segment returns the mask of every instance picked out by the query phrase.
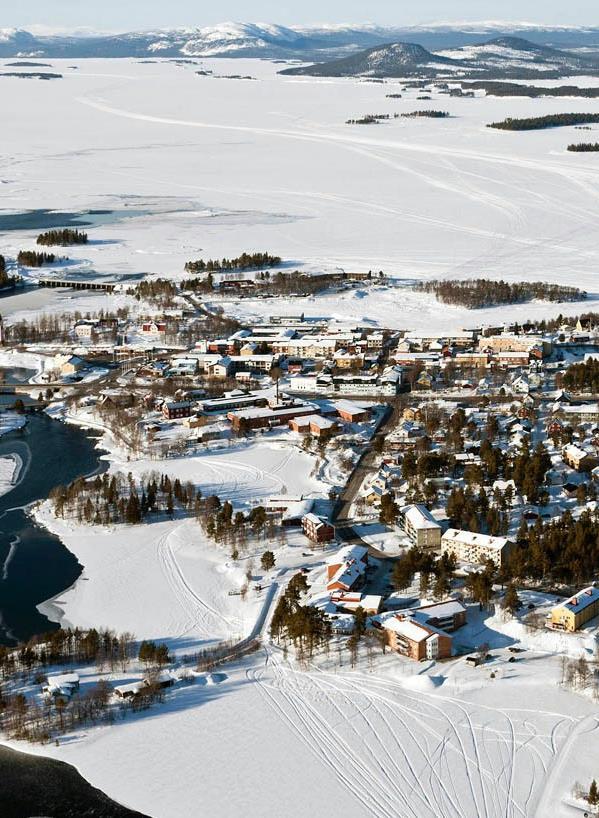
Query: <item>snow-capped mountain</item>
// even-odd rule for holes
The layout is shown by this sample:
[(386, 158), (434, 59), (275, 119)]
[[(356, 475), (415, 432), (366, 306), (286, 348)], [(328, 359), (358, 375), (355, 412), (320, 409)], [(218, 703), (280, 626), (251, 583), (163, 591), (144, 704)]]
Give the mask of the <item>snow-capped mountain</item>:
[(36, 34), (16, 29), (0, 29), (0, 58), (32, 55), (49, 58), (120, 57), (247, 57), (293, 59), (316, 62), (349, 55), (362, 50), (391, 43), (415, 43), (432, 52), (478, 45), (487, 37), (501, 38), (519, 36), (539, 45), (566, 48), (599, 49), (599, 28), (538, 27), (528, 23), (486, 22), (482, 23), (454, 24), (440, 23), (424, 26), (386, 28), (373, 25), (326, 25), (315, 27), (287, 27), (274, 24), (252, 23), (223, 23), (215, 26), (159, 31), (131, 32), (122, 34), (62, 35)]

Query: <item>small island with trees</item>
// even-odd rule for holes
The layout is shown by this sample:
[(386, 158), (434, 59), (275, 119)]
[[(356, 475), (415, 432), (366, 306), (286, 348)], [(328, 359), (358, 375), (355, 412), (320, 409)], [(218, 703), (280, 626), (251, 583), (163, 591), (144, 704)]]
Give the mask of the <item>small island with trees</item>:
[(280, 265), (282, 260), (279, 256), (272, 255), (267, 252), (250, 254), (243, 252), (240, 256), (231, 259), (223, 258), (222, 260), (216, 259), (190, 261), (185, 264), (185, 271), (190, 273), (213, 272), (218, 272), (238, 270), (246, 270), (257, 269), (267, 267), (274, 267)]
[(70, 246), (86, 244), (88, 241), (88, 234), (82, 231), (65, 228), (67, 229), (53, 230), (40, 234), (37, 238), (36, 244), (46, 246)]
[(567, 150), (571, 152), (599, 152), (599, 143), (595, 143), (584, 143), (572, 144), (568, 145)]
[(585, 300), (587, 296), (586, 292), (574, 287), (543, 282), (509, 282), (481, 278), (468, 280), (435, 280), (419, 282), (416, 286), (417, 290), (433, 294), (444, 303), (461, 306), (471, 309), (477, 309), (505, 305), (523, 303), (533, 300), (540, 300), (554, 302)]
[(17, 260), (18, 263), (24, 266), (35, 268), (41, 267), (47, 264), (52, 264), (57, 260), (54, 253), (39, 252), (22, 250), (18, 253)]
[(550, 128), (595, 123), (599, 122), (599, 113), (566, 113), (562, 114), (554, 114), (537, 117), (521, 118), (513, 118), (509, 117), (501, 121), (488, 124), (487, 127), (495, 129), (515, 131), (540, 130)]

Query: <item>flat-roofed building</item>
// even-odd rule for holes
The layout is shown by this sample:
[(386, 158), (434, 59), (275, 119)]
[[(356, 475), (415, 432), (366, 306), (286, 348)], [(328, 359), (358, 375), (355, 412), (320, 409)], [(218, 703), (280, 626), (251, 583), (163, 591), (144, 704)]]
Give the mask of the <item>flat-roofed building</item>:
[(400, 513), (403, 526), (405, 532), (415, 545), (422, 548), (439, 548), (441, 544), (441, 540), (442, 528), (424, 505), (414, 504), (402, 508)]
[(496, 537), (468, 531), (450, 528), (441, 536), (441, 553), (454, 554), (458, 561), (477, 564), (482, 564), (488, 560), (500, 567), (508, 555), (513, 544), (509, 539), (502, 537)]

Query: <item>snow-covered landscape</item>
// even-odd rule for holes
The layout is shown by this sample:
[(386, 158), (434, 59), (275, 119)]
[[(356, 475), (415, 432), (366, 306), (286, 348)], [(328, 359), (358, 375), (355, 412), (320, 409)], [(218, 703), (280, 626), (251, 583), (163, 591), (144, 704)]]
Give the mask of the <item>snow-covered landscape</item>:
[[(309, 29), (230, 25), (134, 38), (122, 59), (43, 56), (44, 68), (61, 76), (24, 80), (2, 55), (3, 150), (0, 159), (0, 252), (3, 273), (19, 277), (1, 293), (0, 520), (21, 512), (48, 549), (62, 546), (71, 562), (69, 580), (30, 606), (56, 637), (59, 628), (77, 643), (68, 661), (52, 662), (29, 610), (19, 640), (1, 615), (19, 616), (12, 581), (27, 584), (27, 536), (0, 531), (0, 731), (5, 747), (73, 764), (85, 779), (124, 807), (154, 818), (322, 816), (334, 811), (350, 818), (565, 818), (595, 814), (591, 785), (599, 775), (599, 566), (595, 562), (599, 468), (597, 221), (599, 182), (596, 150), (568, 151), (571, 141), (598, 142), (599, 123), (518, 131), (489, 128), (496, 121), (581, 112), (599, 118), (599, 73), (534, 80), (535, 86), (587, 89), (589, 96), (492, 96), (480, 88), (464, 94), (452, 67), (444, 81), (407, 77), (291, 75), (281, 70), (385, 44), (377, 26)], [(34, 463), (30, 442), (51, 425), (87, 433), (92, 467), (53, 481), (45, 495), (19, 495)], [(578, 287), (574, 295), (491, 301), (478, 309), (416, 286), (432, 279)], [(528, 71), (530, 50), (479, 44), (466, 24), (459, 43), (433, 51), (442, 58)], [(42, 230), (85, 229), (85, 240), (56, 243), (56, 255), (26, 266), (18, 255), (41, 244)], [(100, 701), (100, 716), (68, 720), (76, 702)], [(82, 658), (79, 643), (99, 631), (106, 644)], [(0, 37), (0, 55), (27, 36), (7, 30)], [(165, 650), (156, 668), (143, 652), (147, 645)], [(263, 254), (258, 264), (237, 265), (245, 253)], [(111, 652), (122, 639), (129, 646), (117, 662)], [(320, 275), (326, 283), (313, 291), (302, 284)], [(587, 65), (582, 44), (571, 54)], [(565, 64), (556, 51), (549, 72)]]

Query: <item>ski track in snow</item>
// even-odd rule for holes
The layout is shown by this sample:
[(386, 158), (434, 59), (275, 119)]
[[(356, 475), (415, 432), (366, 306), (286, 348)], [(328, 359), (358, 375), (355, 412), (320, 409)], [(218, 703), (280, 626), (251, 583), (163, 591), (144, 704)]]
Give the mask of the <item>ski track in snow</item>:
[(212, 636), (219, 633), (223, 633), (223, 623), (227, 626), (226, 633), (240, 625), (239, 619), (234, 622), (209, 604), (195, 592), (186, 578), (176, 558), (176, 547), (182, 543), (177, 537), (178, 532), (186, 523), (182, 524), (159, 538), (156, 545), (158, 559), (163, 573), (171, 589), (186, 617), (183, 621), (176, 622), (180, 637), (186, 635), (191, 631), (199, 629), (203, 632)]
[(548, 818), (551, 801), (544, 797), (556, 772), (576, 737), (597, 725), (597, 718), (577, 720), (558, 713), (537, 712), (535, 725), (531, 709), (494, 709), (441, 694), (416, 693), (390, 680), (358, 673), (330, 673), (315, 669), (298, 673), (280, 659), (279, 652), (267, 646), (265, 667), (247, 670), (248, 678), (255, 682), (270, 707), (352, 793), (368, 815), (398, 818), (528, 818)]

